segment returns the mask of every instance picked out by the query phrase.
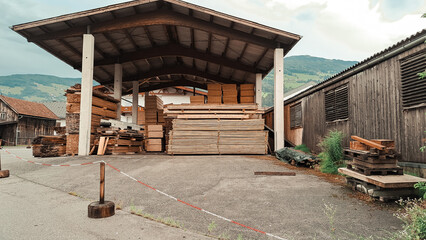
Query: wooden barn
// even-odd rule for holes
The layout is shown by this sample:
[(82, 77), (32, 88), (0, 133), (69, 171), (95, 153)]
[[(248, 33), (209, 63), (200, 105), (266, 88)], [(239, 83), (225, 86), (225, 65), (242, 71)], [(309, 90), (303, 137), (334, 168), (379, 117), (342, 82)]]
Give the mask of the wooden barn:
[(0, 95), (0, 138), (4, 145), (29, 145), (34, 138), (40, 135), (53, 135), (55, 124), (58, 117), (42, 103), (37, 103), (13, 98)]
[[(426, 152), (420, 152), (421, 146), (426, 145), (426, 79), (420, 79), (417, 74), (426, 70), (426, 29), (370, 57), (363, 61), (324, 81), (284, 101), (285, 127), (285, 139), (290, 143), (297, 145), (304, 143), (315, 152), (319, 152), (318, 142), (331, 130), (341, 130), (346, 136), (343, 144), (348, 147), (351, 134), (370, 139), (395, 139), (396, 149), (403, 155), (399, 165), (424, 177), (426, 173)], [(270, 109), (264, 116), (269, 127), (273, 128), (273, 109)]]

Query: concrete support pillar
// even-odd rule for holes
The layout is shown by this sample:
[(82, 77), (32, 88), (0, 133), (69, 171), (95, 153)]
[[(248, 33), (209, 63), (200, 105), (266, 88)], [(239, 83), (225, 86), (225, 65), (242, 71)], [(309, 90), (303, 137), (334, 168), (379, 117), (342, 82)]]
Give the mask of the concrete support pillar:
[(132, 123), (134, 124), (138, 124), (138, 106), (139, 106), (138, 102), (139, 98), (139, 82), (137, 81), (133, 81), (133, 91), (132, 108)]
[(261, 73), (257, 73), (256, 76), (255, 93), (255, 103), (257, 103), (259, 107), (262, 107), (262, 78), (263, 78)]
[(118, 103), (117, 116), (117, 120), (121, 121), (121, 106), (122, 88), (122, 65), (120, 64), (115, 64), (114, 75), (114, 92), (113, 97), (121, 102)]
[(89, 155), (90, 151), (91, 120), (92, 108), (93, 77), (94, 61), (94, 48), (95, 40), (93, 35), (89, 34), (84, 34), (83, 37), (82, 65), (82, 76), (80, 108), (80, 116), (79, 135), (78, 156), (85, 156)]
[(275, 151), (280, 149), (284, 147), (284, 99), (283, 95), (284, 85), (284, 52), (282, 48), (276, 48), (274, 52), (274, 141)]

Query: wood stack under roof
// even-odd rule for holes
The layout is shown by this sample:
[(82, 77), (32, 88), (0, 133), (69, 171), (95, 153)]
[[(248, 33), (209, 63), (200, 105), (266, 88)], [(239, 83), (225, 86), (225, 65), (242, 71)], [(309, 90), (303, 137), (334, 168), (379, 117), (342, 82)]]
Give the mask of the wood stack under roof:
[(205, 104), (201, 105), (189, 104), (182, 104), (178, 105), (166, 105), (164, 110), (166, 119), (170, 122), (166, 124), (167, 138), (167, 154), (267, 154), (268, 148), (267, 144), (268, 132), (264, 130), (264, 121), (261, 117), (263, 111), (259, 110), (256, 104)]

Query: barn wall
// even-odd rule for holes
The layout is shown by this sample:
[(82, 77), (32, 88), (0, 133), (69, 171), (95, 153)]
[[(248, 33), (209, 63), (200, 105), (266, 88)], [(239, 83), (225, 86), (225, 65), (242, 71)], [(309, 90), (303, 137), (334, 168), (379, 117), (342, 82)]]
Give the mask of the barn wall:
[[(426, 137), (424, 132), (426, 128), (426, 108), (403, 109), (402, 105), (400, 67), (398, 60), (419, 51), (425, 49), (425, 45), (421, 45), (363, 71), (328, 87), (318, 91), (302, 99), (303, 122), (303, 142), (311, 149), (315, 152), (319, 152), (318, 144), (321, 138), (325, 136), (330, 130), (340, 130), (345, 134), (344, 145), (349, 146), (350, 135), (355, 135), (369, 139), (394, 139), (397, 149), (402, 155), (402, 161), (418, 163), (426, 163), (426, 153), (422, 153), (418, 150)], [(341, 120), (326, 124), (325, 117), (324, 93), (329, 90), (347, 83), (349, 87), (349, 118), (346, 120)]]
[(41, 119), (28, 117), (23, 117), (19, 120), (18, 127), (18, 145), (26, 145), (31, 144), (32, 140), (36, 137), (42, 135), (53, 135), (54, 133), (54, 127), (56, 123), (56, 120)]
[(14, 145), (16, 140), (15, 138), (16, 128), (16, 123), (18, 119), (18, 115), (2, 101), (0, 101), (0, 113), (4, 112), (6, 115), (6, 119), (1, 119), (0, 117), (0, 138), (3, 142), (2, 145)]
[(284, 108), (284, 114), (285, 126), (284, 131), (285, 135), (285, 139), (295, 145), (299, 145), (302, 144), (303, 130), (303, 128), (302, 127), (294, 128), (290, 128), (290, 105), (286, 105)]

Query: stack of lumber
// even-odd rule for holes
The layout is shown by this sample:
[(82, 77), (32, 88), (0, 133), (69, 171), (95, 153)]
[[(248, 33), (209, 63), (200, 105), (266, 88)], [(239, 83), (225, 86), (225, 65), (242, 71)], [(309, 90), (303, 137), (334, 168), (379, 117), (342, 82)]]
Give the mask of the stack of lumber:
[(255, 90), (254, 89), (254, 84), (241, 84), (240, 87), (240, 103), (254, 103)]
[(202, 104), (206, 103), (204, 101), (204, 96), (190, 96), (190, 103), (193, 104)]
[(35, 157), (56, 157), (65, 155), (66, 151), (66, 138), (65, 134), (60, 136), (39, 136), (34, 139), (32, 143), (33, 155)]
[(226, 104), (236, 104), (238, 103), (237, 98), (238, 94), (237, 92), (237, 88), (236, 84), (224, 84), (222, 85), (223, 97), (223, 103)]
[(163, 130), (163, 126), (161, 125), (147, 125), (147, 136), (145, 141), (146, 149), (147, 152), (160, 152), (164, 149), (162, 148), (163, 144), (162, 140), (164, 135)]
[(98, 148), (97, 153), (98, 155), (111, 154), (115, 155), (122, 154), (133, 154), (142, 152), (143, 148), (143, 132), (136, 130), (122, 130), (116, 127), (100, 127), (97, 131), (100, 137), (95, 140), (95, 144)]
[(397, 155), (395, 152), (395, 146), (394, 141), (390, 140), (382, 139), (377, 139), (369, 140), (361, 138), (357, 136), (350, 137), (354, 140), (350, 144), (350, 148), (344, 150), (346, 155), (350, 157), (352, 161), (347, 164), (347, 169), (352, 169), (360, 173), (368, 176), (371, 175), (403, 175), (403, 169), (397, 166)]
[[(66, 90), (67, 103), (66, 110), (67, 110), (66, 117), (66, 129), (67, 139), (66, 150), (66, 154), (71, 155), (78, 154), (78, 147), (79, 137), (78, 137), (80, 121), (80, 111), (81, 89), (81, 84), (77, 84)], [(100, 124), (100, 119), (116, 119), (119, 100), (114, 99), (114, 98), (94, 89), (92, 99), (91, 134), (91, 145), (95, 144), (94, 143), (96, 131)]]
[(196, 105), (180, 104), (182, 105), (166, 105), (165, 110), (165, 116), (171, 123), (171, 128), (168, 133), (167, 140), (167, 150), (168, 154), (267, 154), (267, 146), (268, 132), (264, 130), (264, 120), (261, 118), (263, 111), (258, 110), (256, 105), (231, 104), (227, 105), (212, 104)]
[(208, 90), (207, 101), (210, 104), (221, 104), (222, 102), (222, 85), (220, 84), (208, 84), (207, 87)]
[[(163, 112), (162, 113), (163, 107), (163, 101), (157, 96), (150, 96), (146, 95), (145, 98), (145, 125), (155, 125), (159, 123), (160, 122), (158, 121), (164, 119), (162, 118)], [(160, 115), (160, 119), (159, 118)]]

